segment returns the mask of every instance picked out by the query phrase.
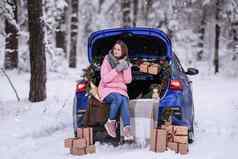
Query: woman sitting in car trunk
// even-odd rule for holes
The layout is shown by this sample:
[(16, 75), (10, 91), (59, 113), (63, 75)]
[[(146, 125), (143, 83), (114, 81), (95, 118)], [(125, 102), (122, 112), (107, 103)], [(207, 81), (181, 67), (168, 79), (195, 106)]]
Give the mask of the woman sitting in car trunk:
[(129, 105), (129, 99), (127, 91), (127, 87), (126, 84), (128, 84), (132, 81), (131, 66), (128, 57), (128, 49), (126, 44), (123, 41), (119, 40), (114, 44), (114, 46), (104, 58), (101, 68), (101, 80), (99, 84), (98, 89), (99, 95), (102, 101), (106, 103), (110, 108), (109, 117), (105, 125), (107, 132), (111, 137), (115, 138), (116, 136), (117, 123), (116, 122), (116, 117), (119, 111), (123, 121), (123, 128), (124, 140), (133, 140), (133, 136), (131, 135), (130, 126), (129, 108), (128, 103)]

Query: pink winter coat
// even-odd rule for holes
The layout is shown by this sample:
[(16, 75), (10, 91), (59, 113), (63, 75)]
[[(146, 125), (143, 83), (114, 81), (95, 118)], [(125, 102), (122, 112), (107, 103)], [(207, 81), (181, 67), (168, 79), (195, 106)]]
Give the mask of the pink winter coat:
[(107, 59), (107, 56), (105, 56), (101, 67), (101, 79), (98, 88), (98, 92), (101, 99), (103, 101), (104, 98), (108, 95), (113, 92), (115, 93), (119, 93), (123, 95), (128, 97), (126, 84), (128, 84), (132, 81), (131, 66), (128, 67), (128, 69), (124, 70), (121, 72), (117, 72), (115, 68), (113, 70)]

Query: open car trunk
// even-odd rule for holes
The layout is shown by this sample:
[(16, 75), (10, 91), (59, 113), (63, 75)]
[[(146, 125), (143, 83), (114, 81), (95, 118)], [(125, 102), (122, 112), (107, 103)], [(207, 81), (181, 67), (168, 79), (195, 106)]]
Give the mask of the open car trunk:
[(112, 47), (115, 42), (119, 39), (123, 41), (127, 44), (128, 48), (128, 52), (130, 59), (149, 59), (155, 61), (161, 59), (166, 59), (167, 55), (167, 49), (165, 44), (162, 40), (155, 37), (142, 35), (137, 35), (130, 33), (125, 33), (115, 36), (105, 37), (107, 38), (102, 38), (96, 41), (92, 50), (92, 62), (98, 64), (103, 60), (103, 58), (108, 52)]
[[(132, 99), (152, 98), (152, 88), (155, 84), (160, 85), (161, 89), (160, 98), (164, 95), (170, 79), (171, 74), (170, 67), (170, 58), (169, 54), (170, 50), (170, 46), (163, 36), (155, 35), (149, 31), (139, 32), (135, 32), (126, 30), (126, 31), (109, 33), (103, 33), (99, 35), (95, 35), (89, 38), (89, 61), (93, 64), (95, 72), (96, 83), (94, 84), (98, 85), (100, 80), (100, 67), (105, 56), (109, 51), (112, 47), (115, 42), (119, 39), (123, 41), (127, 44), (128, 48), (128, 55), (130, 60), (132, 64), (132, 72), (133, 80), (128, 86), (128, 94), (131, 100)], [(161, 69), (159, 75), (154, 75), (146, 73), (140, 72), (139, 64), (143, 62), (158, 63)], [(95, 37), (102, 36), (99, 38)]]
[[(127, 85), (130, 102), (129, 104), (130, 112), (134, 112), (134, 118), (141, 117), (148, 119), (151, 111), (150, 106), (153, 100), (151, 101), (154, 85), (160, 86), (161, 90), (159, 95), (162, 99), (166, 91), (171, 77), (171, 69), (170, 62), (172, 54), (171, 44), (166, 35), (157, 29), (145, 28), (118, 28), (116, 29), (111, 29), (95, 32), (89, 37), (88, 44), (88, 59), (91, 64), (89, 74), (90, 74), (90, 78), (95, 85), (98, 86), (100, 81), (100, 70), (103, 59), (112, 47), (115, 42), (120, 39), (127, 44), (128, 48), (130, 62), (132, 63), (132, 75), (133, 79), (131, 83)], [(98, 106), (101, 105), (105, 105), (105, 103), (101, 103), (92, 95), (89, 101), (89, 106), (86, 117), (85, 126), (94, 127), (94, 140), (113, 143), (118, 143), (120, 140), (120, 129), (117, 129), (117, 138), (113, 139), (109, 138), (104, 128), (104, 125), (107, 119), (109, 108), (104, 106)], [(144, 62), (158, 64), (160, 67), (160, 72), (156, 75), (145, 73), (140, 70), (140, 65)], [(133, 123), (139, 125), (143, 125), (143, 130), (146, 126), (143, 119), (143, 123)], [(145, 114), (148, 116), (140, 116), (140, 114)], [(146, 125), (150, 125), (149, 119)], [(119, 115), (116, 120), (120, 121)], [(118, 126), (120, 127), (121, 122), (118, 122)], [(156, 110), (154, 113), (157, 115)], [(149, 133), (149, 127), (147, 129)]]

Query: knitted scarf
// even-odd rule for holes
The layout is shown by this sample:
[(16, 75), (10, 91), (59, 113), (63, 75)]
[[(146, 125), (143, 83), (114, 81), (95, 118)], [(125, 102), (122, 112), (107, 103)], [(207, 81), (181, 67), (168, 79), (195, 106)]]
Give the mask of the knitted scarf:
[(108, 54), (107, 59), (113, 69), (114, 68), (118, 65), (116, 64), (119, 64), (119, 62), (117, 58), (112, 54), (112, 50), (110, 50)]

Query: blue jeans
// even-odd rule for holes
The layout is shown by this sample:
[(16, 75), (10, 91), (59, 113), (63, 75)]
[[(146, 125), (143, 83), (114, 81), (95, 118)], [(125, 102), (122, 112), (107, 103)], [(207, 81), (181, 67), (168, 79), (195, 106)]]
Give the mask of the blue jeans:
[(104, 102), (110, 106), (109, 119), (111, 120), (115, 120), (118, 112), (120, 109), (121, 117), (122, 115), (123, 125), (124, 127), (128, 125), (130, 125), (129, 108), (129, 101), (128, 97), (125, 96), (118, 93), (110, 93), (109, 95), (104, 98)]

